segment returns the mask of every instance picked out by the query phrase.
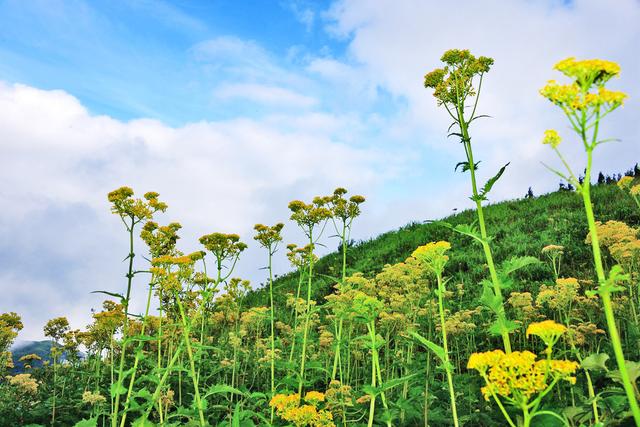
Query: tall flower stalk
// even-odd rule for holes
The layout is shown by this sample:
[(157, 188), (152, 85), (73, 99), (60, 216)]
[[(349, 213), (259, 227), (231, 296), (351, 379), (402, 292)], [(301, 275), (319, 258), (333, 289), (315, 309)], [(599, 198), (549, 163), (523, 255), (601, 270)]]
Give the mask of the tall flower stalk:
[[(273, 292), (273, 283), (272, 260), (273, 256), (277, 250), (278, 244), (282, 239), (281, 232), (284, 226), (281, 222), (271, 227), (261, 224), (256, 224), (254, 229), (257, 233), (254, 239), (260, 243), (260, 245), (268, 251), (268, 260), (269, 286), (270, 308), (270, 375), (271, 397), (275, 396), (275, 318)], [(271, 406), (271, 422), (273, 422), (274, 416), (274, 408)]]
[(556, 64), (555, 68), (573, 81), (569, 84), (561, 84), (551, 80), (539, 93), (561, 109), (569, 121), (572, 129), (578, 136), (586, 154), (586, 166), (583, 179), (577, 179), (571, 167), (558, 148), (562, 140), (557, 131), (551, 129), (545, 132), (543, 143), (549, 145), (558, 156), (566, 171), (565, 173), (549, 168), (555, 173), (573, 185), (582, 197), (588, 226), (595, 269), (599, 287), (597, 292), (602, 302), (610, 339), (624, 389), (636, 424), (640, 425), (640, 409), (625, 361), (620, 337), (617, 327), (611, 300), (611, 294), (619, 289), (618, 284), (624, 278), (619, 267), (614, 266), (607, 277), (604, 269), (591, 196), (591, 182), (593, 154), (597, 147), (612, 139), (602, 139), (599, 133), (601, 120), (622, 105), (627, 95), (622, 92), (608, 90), (605, 86), (610, 79), (619, 75), (620, 71), (619, 65), (613, 62), (596, 59), (579, 61), (574, 58), (568, 58)]
[[(133, 264), (135, 255), (134, 250), (134, 235), (135, 227), (142, 222), (152, 219), (154, 213), (158, 211), (164, 212), (168, 207), (165, 203), (158, 201), (159, 194), (155, 192), (146, 192), (143, 199), (133, 199), (134, 191), (128, 187), (122, 187), (108, 193), (108, 199), (112, 206), (110, 211), (120, 217), (129, 235), (129, 252), (126, 258), (128, 262), (127, 279), (127, 288), (125, 296), (121, 297), (125, 316), (122, 331), (122, 341), (117, 380), (111, 391), (116, 394), (111, 416), (111, 423), (112, 427), (118, 426), (120, 396), (126, 392), (123, 382), (126, 375), (125, 366), (125, 359), (127, 347), (129, 340), (129, 306), (133, 277), (140, 272), (134, 271)], [(127, 417), (125, 411), (123, 418)]]
[(314, 251), (315, 245), (323, 233), (326, 220), (331, 216), (331, 212), (326, 206), (328, 199), (320, 197), (315, 197), (310, 205), (296, 199), (289, 203), (289, 208), (292, 212), (290, 219), (298, 224), (307, 237), (310, 247), (308, 253), (308, 269), (306, 305), (301, 356), (300, 365), (298, 391), (298, 395), (302, 396), (302, 391), (304, 383), (306, 354), (308, 334), (311, 315), (311, 293), (313, 277), (314, 259)]
[(62, 352), (59, 342), (62, 337), (69, 331), (69, 325), (68, 320), (64, 317), (59, 317), (50, 320), (45, 326), (44, 331), (45, 336), (52, 338), (51, 355), (53, 362), (53, 386), (52, 401), (51, 424), (53, 426), (55, 425), (56, 411), (56, 400), (57, 392), (56, 388), (57, 378), (57, 363)]
[(450, 243), (443, 241), (423, 245), (413, 252), (412, 256), (418, 260), (431, 274), (435, 275), (437, 282), (438, 309), (439, 313), (442, 340), (443, 360), (442, 360), (446, 374), (450, 397), (452, 417), (454, 422), (455, 427), (459, 426), (453, 381), (453, 366), (450, 361), (445, 318), (444, 297), (446, 291), (443, 276), (444, 268), (449, 258), (445, 253), (451, 249)]
[[(515, 324), (507, 320), (503, 304), (502, 286), (495, 264), (486, 227), (482, 202), (487, 200), (487, 194), (505, 170), (506, 165), (479, 190), (476, 173), (479, 162), (474, 157), (469, 130), (473, 121), (486, 116), (477, 115), (477, 108), (484, 74), (489, 71), (494, 62), (492, 58), (481, 56), (477, 58), (467, 50), (452, 49), (444, 53), (440, 60), (446, 65), (425, 75), (424, 87), (434, 89), (434, 95), (439, 105), (444, 106), (453, 121), (449, 129), (457, 128), (455, 132), (448, 134), (459, 138), (465, 152), (466, 160), (457, 164), (455, 168), (461, 167), (463, 172), (470, 172), (472, 193), (471, 200), (475, 201), (479, 233), (472, 227), (451, 227), (455, 230), (472, 237), (481, 244), (490, 273), (491, 289), (485, 286), (483, 301), (495, 314), (497, 319), (491, 331), (502, 337), (504, 348), (507, 353), (511, 351), (509, 332), (516, 328)], [(466, 104), (474, 98), (470, 113)], [(476, 77), (478, 81), (477, 90), (473, 83)], [(492, 291), (493, 295), (487, 294)]]
[[(348, 192), (343, 188), (336, 188), (330, 199), (331, 219), (336, 233), (336, 237), (340, 238), (342, 262), (340, 283), (344, 284), (346, 279), (347, 255), (348, 245), (350, 238), (353, 221), (361, 212), (360, 206), (365, 200), (364, 196), (355, 195), (347, 199), (343, 196)], [(340, 315), (335, 326), (335, 334), (334, 357), (331, 379), (335, 381), (340, 366), (340, 381), (343, 382), (342, 369), (342, 359), (341, 361), (344, 317)]]

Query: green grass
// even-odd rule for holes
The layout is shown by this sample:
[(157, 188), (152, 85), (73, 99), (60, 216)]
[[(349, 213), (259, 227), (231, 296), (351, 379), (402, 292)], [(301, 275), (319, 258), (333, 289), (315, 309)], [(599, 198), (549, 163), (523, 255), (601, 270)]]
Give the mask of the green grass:
[[(561, 245), (565, 247), (561, 271), (574, 276), (585, 278), (593, 276), (592, 257), (589, 246), (584, 243), (588, 230), (580, 196), (573, 191), (557, 191), (534, 198), (505, 201), (487, 206), (485, 212), (489, 234), (495, 236), (492, 246), (494, 256), (498, 263), (515, 256), (533, 256), (545, 261), (540, 252), (543, 247), (550, 244)], [(348, 249), (348, 273), (361, 272), (370, 277), (379, 272), (384, 265), (403, 261), (419, 246), (431, 241), (446, 240), (452, 244), (451, 258), (446, 272), (458, 282), (477, 283), (488, 275), (482, 249), (469, 238), (455, 233), (436, 223), (425, 223), (413, 222), (397, 230), (387, 232), (369, 240), (360, 242)], [(640, 215), (631, 198), (621, 192), (613, 183), (593, 186), (593, 196), (596, 219), (603, 222), (610, 220), (621, 220), (632, 226), (640, 225)], [(320, 300), (329, 293), (335, 280), (330, 279), (339, 275), (341, 260), (339, 252), (333, 252), (321, 258), (315, 266), (318, 275), (314, 280), (313, 298)], [(521, 288), (537, 287), (536, 283), (552, 278), (552, 271), (547, 262), (523, 270), (517, 279)], [(274, 287), (278, 305), (283, 306), (287, 292), (295, 293), (297, 285), (297, 272), (291, 272), (275, 280)], [(452, 225), (472, 223), (475, 218), (475, 210), (466, 210), (442, 219)], [(245, 301), (250, 306), (268, 305), (268, 293), (263, 287), (250, 293)], [(366, 215), (366, 203), (363, 207)]]

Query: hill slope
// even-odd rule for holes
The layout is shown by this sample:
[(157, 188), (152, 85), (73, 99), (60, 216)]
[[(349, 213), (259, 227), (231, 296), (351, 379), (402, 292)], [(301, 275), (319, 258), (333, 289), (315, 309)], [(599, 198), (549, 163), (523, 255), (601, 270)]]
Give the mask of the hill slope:
[[(535, 256), (543, 260), (540, 250), (548, 244), (562, 245), (566, 248), (562, 263), (562, 270), (581, 277), (590, 277), (592, 273), (592, 258), (589, 247), (584, 241), (588, 231), (581, 197), (573, 191), (558, 191), (537, 197), (500, 202), (486, 207), (485, 214), (489, 234), (494, 236), (493, 252), (496, 260), (500, 262), (515, 256)], [(384, 265), (403, 261), (419, 246), (431, 241), (446, 240), (453, 245), (447, 273), (458, 282), (475, 283), (486, 277), (484, 256), (480, 248), (471, 239), (451, 231), (436, 223), (426, 223), (413, 222), (399, 229), (382, 234), (372, 239), (354, 244), (348, 251), (348, 273), (360, 272), (370, 277), (379, 272)], [(603, 222), (610, 220), (621, 220), (632, 226), (640, 225), (640, 214), (629, 196), (622, 193), (613, 183), (593, 186), (592, 194), (596, 219)], [(337, 251), (320, 258), (315, 267), (317, 275), (314, 280), (314, 298), (319, 300), (329, 293), (334, 280), (327, 276), (337, 276), (341, 266), (341, 256)], [(297, 272), (291, 272), (274, 280), (274, 292), (277, 305), (283, 304), (287, 293), (295, 293), (297, 285)], [(552, 278), (552, 269), (546, 262), (520, 272), (519, 282), (525, 284)], [(475, 210), (467, 210), (442, 219), (451, 224), (471, 224), (476, 218)], [(268, 292), (262, 287), (250, 293), (246, 300), (249, 306), (268, 305)]]

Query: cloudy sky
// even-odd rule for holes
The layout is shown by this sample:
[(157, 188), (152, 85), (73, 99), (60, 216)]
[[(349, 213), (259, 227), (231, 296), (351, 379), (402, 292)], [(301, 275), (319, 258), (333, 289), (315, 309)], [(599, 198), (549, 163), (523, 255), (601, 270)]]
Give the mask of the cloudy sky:
[[(492, 194), (492, 201), (521, 197), (530, 185), (536, 194), (554, 190), (559, 182), (539, 162), (554, 163), (554, 157), (539, 143), (544, 130), (554, 126), (571, 139), (560, 113), (538, 95), (537, 90), (556, 75), (552, 64), (568, 56), (597, 57), (620, 62), (623, 75), (610, 86), (629, 92), (630, 100), (603, 126), (605, 135), (622, 139), (599, 149), (595, 169), (610, 172), (626, 170), (640, 159), (640, 84), (640, 2), (636, 0), (524, 1), (328, 1), (284, 0), (239, 2), (231, 0), (174, 1), (144, 0), (93, 1), (71, 0), (0, 0), (0, 312), (17, 311), (26, 324), (20, 339), (42, 339), (42, 325), (50, 318), (66, 314), (75, 329), (85, 326), (102, 299), (93, 290), (123, 291), (127, 238), (119, 220), (109, 212), (106, 192), (126, 184), (141, 194), (154, 189), (170, 207), (157, 221), (183, 223), (181, 249), (197, 250), (197, 236), (213, 232), (236, 232), (251, 244), (253, 224), (288, 220), (287, 201), (330, 193), (337, 185), (368, 197), (363, 214), (354, 227), (354, 238), (365, 239), (411, 222), (435, 218), (469, 206), (467, 177), (452, 170), (463, 155), (457, 142), (445, 139), (448, 117), (422, 85), (423, 74), (439, 66), (439, 56), (449, 48), (470, 48), (473, 53), (495, 57), (495, 65), (486, 79), (479, 109), (493, 117), (475, 126), (472, 135), (483, 181), (509, 160), (512, 164)], [(252, 243), (236, 273), (258, 285), (263, 279), (264, 254)], [(578, 145), (566, 142), (566, 155), (578, 166), (583, 160)], [(286, 242), (303, 242), (293, 223), (286, 222)], [(276, 266), (278, 273), (288, 269), (282, 252)], [(133, 295), (142, 296), (144, 285), (140, 277)], [(336, 247), (338, 242), (326, 240), (328, 250)], [(142, 309), (137, 297), (133, 309)]]

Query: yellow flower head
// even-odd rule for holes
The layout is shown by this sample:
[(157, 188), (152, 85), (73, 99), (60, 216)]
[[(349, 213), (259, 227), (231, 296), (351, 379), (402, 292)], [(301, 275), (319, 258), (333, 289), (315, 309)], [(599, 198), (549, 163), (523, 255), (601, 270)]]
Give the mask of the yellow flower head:
[(37, 392), (39, 384), (30, 374), (19, 374), (7, 377), (9, 384), (15, 387), (20, 393), (25, 394), (34, 394)]
[(82, 397), (82, 401), (89, 404), (93, 406), (101, 404), (106, 402), (106, 398), (98, 393), (99, 392), (94, 393), (88, 390), (83, 393)]
[(305, 401), (313, 404), (317, 404), (319, 402), (323, 402), (325, 399), (325, 394), (321, 392), (315, 391), (311, 391), (307, 392), (304, 399)]
[(623, 176), (617, 183), (617, 185), (620, 189), (625, 190), (629, 190), (634, 180), (634, 178), (630, 176)]
[(615, 62), (597, 59), (583, 60), (576, 60), (573, 56), (557, 63), (554, 68), (569, 77), (573, 79), (579, 84), (603, 84), (611, 78), (620, 74), (620, 66)]
[(640, 196), (640, 184), (639, 184), (630, 188), (630, 194), (633, 196)]
[(481, 373), (484, 373), (489, 368), (493, 366), (500, 361), (505, 354), (502, 350), (494, 350), (490, 351), (481, 353), (473, 353), (470, 357), (467, 366), (468, 369), (473, 369), (477, 370)]
[(451, 243), (444, 241), (439, 241), (437, 242), (431, 242), (425, 245), (419, 247), (412, 253), (412, 257), (416, 259), (437, 274), (442, 273), (445, 265), (449, 258), (445, 253), (451, 249)]
[(547, 144), (551, 146), (551, 147), (555, 149), (560, 143), (562, 139), (561, 138), (557, 132), (556, 130), (550, 129), (551, 130), (546, 130), (544, 133), (543, 144)]
[(526, 336), (535, 335), (541, 338), (549, 348), (553, 346), (560, 336), (567, 331), (566, 327), (551, 320), (545, 320), (545, 321), (533, 323), (529, 325), (526, 332)]

